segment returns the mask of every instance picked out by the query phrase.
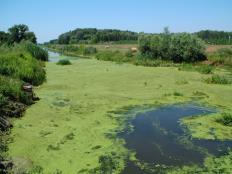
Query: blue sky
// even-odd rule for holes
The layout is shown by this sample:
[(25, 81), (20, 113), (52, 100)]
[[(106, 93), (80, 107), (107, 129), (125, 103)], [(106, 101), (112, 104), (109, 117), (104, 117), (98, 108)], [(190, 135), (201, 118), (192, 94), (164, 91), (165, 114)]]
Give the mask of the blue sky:
[(164, 26), (168, 26), (172, 32), (184, 32), (182, 31), (192, 32), (205, 29), (232, 31), (232, 0), (0, 0), (0, 30), (6, 31), (10, 27), (15, 24), (27, 24), (31, 30), (35, 32), (39, 42), (43, 42), (55, 38), (62, 33), (77, 28), (91, 27), (98, 28), (110, 28), (137, 31), (138, 32), (161, 32)]

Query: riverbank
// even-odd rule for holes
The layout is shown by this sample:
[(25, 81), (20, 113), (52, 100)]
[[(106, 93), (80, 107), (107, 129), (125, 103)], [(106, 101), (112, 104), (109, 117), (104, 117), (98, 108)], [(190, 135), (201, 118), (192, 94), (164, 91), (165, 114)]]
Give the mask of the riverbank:
[[(102, 160), (111, 161), (112, 157), (114, 162), (110, 163), (117, 166), (114, 173), (120, 173), (125, 165), (125, 160), (128, 155), (128, 150), (124, 146), (124, 141), (115, 137), (119, 130), (122, 130), (122, 124), (123, 116), (116, 114), (123, 108), (129, 108), (135, 106), (149, 105), (152, 106), (192, 101), (218, 108), (219, 112), (226, 110), (229, 112), (232, 107), (232, 100), (230, 96), (232, 90), (231, 85), (208, 84), (201, 80), (211, 76), (211, 74), (201, 74), (197, 72), (181, 71), (174, 67), (161, 67), (153, 68), (110, 62), (100, 61), (93, 59), (80, 59), (76, 60), (72, 60), (72, 65), (60, 66), (53, 62), (46, 63), (47, 78), (47, 82), (36, 89), (37, 95), (42, 99), (27, 110), (24, 117), (19, 120), (14, 120), (14, 126), (12, 133), (13, 142), (9, 144), (9, 154), (16, 163), (15, 170), (22, 171), (26, 169), (41, 170), (45, 173), (51, 173), (57, 171), (61, 171), (65, 173), (85, 173), (98, 170)], [(223, 74), (227, 72), (217, 70)]]
[(12, 118), (18, 118), (22, 116), (27, 107), (35, 103), (39, 98), (34, 94), (33, 90), (33, 86), (37, 86), (41, 84), (45, 81), (46, 77), (44, 69), (44, 63), (41, 61), (45, 61), (48, 57), (47, 52), (33, 43), (26, 41), (20, 43), (12, 45), (0, 45), (0, 65), (1, 63), (0, 70), (0, 141), (0, 173), (9, 173), (13, 165), (12, 159), (9, 159), (8, 152), (8, 146), (10, 131), (13, 125), (12, 122)]

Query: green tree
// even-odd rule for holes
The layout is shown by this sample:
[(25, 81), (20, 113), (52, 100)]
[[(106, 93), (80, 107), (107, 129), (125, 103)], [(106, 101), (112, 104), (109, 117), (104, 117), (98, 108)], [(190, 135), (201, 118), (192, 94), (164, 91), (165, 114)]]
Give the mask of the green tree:
[(4, 43), (8, 42), (9, 36), (9, 34), (4, 32), (5, 31), (0, 31), (0, 45)]
[(12, 27), (8, 29), (10, 36), (9, 41), (11, 42), (9, 43), (14, 43), (14, 42), (18, 43), (22, 41), (22, 40), (26, 38), (26, 33), (29, 29), (27, 25), (21, 24), (17, 25), (15, 25)]
[(34, 32), (29, 32), (25, 33), (25, 40), (31, 41), (31, 42), (36, 44), (37, 42), (36, 36), (35, 36)]

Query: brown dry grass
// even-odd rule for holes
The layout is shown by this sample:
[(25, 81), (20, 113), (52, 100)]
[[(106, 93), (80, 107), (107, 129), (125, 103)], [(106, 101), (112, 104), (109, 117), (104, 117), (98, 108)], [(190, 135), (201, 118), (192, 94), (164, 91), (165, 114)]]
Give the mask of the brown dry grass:
[(220, 49), (223, 48), (232, 48), (232, 45), (207, 45), (206, 52), (207, 53), (211, 53), (215, 52)]

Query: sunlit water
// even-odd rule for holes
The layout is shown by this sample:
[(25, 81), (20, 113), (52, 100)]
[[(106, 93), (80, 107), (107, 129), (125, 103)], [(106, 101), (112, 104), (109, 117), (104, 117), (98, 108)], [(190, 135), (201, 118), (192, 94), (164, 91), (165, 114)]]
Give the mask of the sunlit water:
[(62, 59), (75, 60), (79, 59), (78, 58), (78, 57), (65, 56), (61, 54), (56, 52), (48, 51), (49, 57), (49, 62), (57, 62)]

